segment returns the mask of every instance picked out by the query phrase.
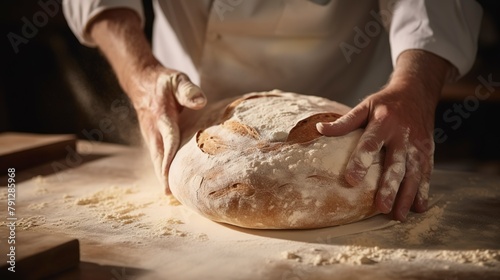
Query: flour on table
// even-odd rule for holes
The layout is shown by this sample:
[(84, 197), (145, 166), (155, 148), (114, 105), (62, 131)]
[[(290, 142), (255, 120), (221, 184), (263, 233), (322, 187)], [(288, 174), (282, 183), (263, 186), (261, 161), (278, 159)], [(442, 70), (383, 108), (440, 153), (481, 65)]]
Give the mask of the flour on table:
[(139, 225), (139, 227), (150, 230), (150, 237), (173, 236), (185, 237), (191, 234), (187, 232), (177, 229), (174, 225), (181, 225), (185, 223), (180, 220), (175, 218), (170, 218), (166, 219), (163, 219), (150, 226), (143, 224)]
[(40, 175), (33, 177), (32, 179), (34, 183), (38, 186), (46, 186), (48, 183), (46, 178)]
[(442, 218), (446, 205), (440, 207), (436, 205), (424, 213), (422, 217), (411, 217), (410, 223), (414, 222), (413, 226), (407, 230), (404, 242), (408, 244), (413, 245), (424, 244), (425, 240), (430, 234), (434, 233), (438, 234), (438, 227)]
[(292, 252), (287, 251), (283, 251), (285, 252), (282, 252), (282, 257), (285, 259), (292, 259), (300, 262), (301, 261), (301, 257), (298, 255)]
[(41, 203), (34, 203), (27, 205), (28, 209), (33, 210), (40, 210), (48, 206), (48, 203), (47, 202), (43, 202)]
[(138, 192), (130, 187), (126, 188), (121, 188), (117, 186), (112, 186), (112, 187), (98, 191), (86, 197), (75, 199), (74, 204), (80, 206), (84, 206), (92, 208), (98, 208), (98, 215), (101, 222), (115, 222), (123, 225), (138, 221), (144, 214), (141, 210), (148, 204), (146, 203), (140, 204), (127, 201), (124, 196)]
[(131, 188), (120, 188), (117, 186), (112, 186), (112, 187), (105, 189), (100, 190), (88, 196), (81, 198), (76, 199), (75, 202), (76, 205), (102, 205), (104, 204), (109, 206), (113, 206), (117, 204), (117, 200), (124, 197), (125, 195), (135, 193)]
[(281, 254), (283, 259), (292, 260), (302, 263), (315, 266), (344, 264), (345, 265), (372, 265), (387, 262), (426, 262), (439, 261), (460, 264), (469, 264), (481, 266), (500, 267), (500, 251), (496, 250), (465, 250), (461, 251), (435, 250), (417, 250), (395, 249), (384, 249), (377, 247), (344, 246), (337, 250), (312, 248), (295, 251), (285, 251)]
[(45, 194), (49, 193), (49, 190), (45, 187), (41, 186), (37, 186), (36, 190), (35, 188), (35, 193), (38, 194), (42, 195)]
[[(29, 230), (40, 226), (45, 224), (46, 222), (46, 217), (41, 215), (35, 215), (37, 216), (22, 217), (18, 219), (15, 223), (16, 223), (16, 230)], [(0, 224), (1, 227), (8, 227), (9, 223), (9, 222), (5, 221), (1, 221)]]
[[(135, 185), (127, 186), (112, 185), (108, 187), (94, 188), (93, 192), (80, 194), (70, 193), (64, 193), (60, 195), (65, 206), (65, 213), (73, 213), (50, 221), (50, 227), (70, 229), (77, 231), (82, 228), (98, 226), (107, 228), (110, 238), (115, 235), (116, 230), (127, 235), (121, 237), (123, 242), (143, 245), (147, 243), (142, 240), (146, 238), (156, 239), (169, 238), (181, 238), (196, 241), (205, 241), (209, 239), (205, 233), (186, 231), (182, 215), (173, 216), (170, 212), (181, 204), (171, 195), (165, 195), (159, 188), (153, 190)], [(86, 217), (85, 219), (79, 218), (79, 216)], [(34, 203), (31, 208), (35, 207)], [(45, 206), (50, 207), (50, 204)]]

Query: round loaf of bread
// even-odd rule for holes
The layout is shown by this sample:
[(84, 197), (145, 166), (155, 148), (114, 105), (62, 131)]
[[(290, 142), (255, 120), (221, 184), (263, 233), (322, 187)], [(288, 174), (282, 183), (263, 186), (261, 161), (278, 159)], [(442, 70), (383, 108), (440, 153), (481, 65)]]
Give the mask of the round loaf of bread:
[(326, 227), (354, 222), (377, 214), (374, 199), (381, 170), (380, 160), (371, 166), (363, 182), (354, 188), (344, 180), (345, 166), (363, 131), (359, 129), (341, 137), (323, 137), (316, 129), (316, 123), (335, 120), (348, 111), (349, 107), (323, 98), (275, 91), (261, 93), (251, 93), (234, 100), (219, 103), (197, 114), (196, 122), (191, 121), (190, 126), (183, 135), (184, 140), (171, 165), (169, 173), (169, 185), (173, 195), (183, 204), (212, 220), (247, 228), (272, 229), (301, 229)]

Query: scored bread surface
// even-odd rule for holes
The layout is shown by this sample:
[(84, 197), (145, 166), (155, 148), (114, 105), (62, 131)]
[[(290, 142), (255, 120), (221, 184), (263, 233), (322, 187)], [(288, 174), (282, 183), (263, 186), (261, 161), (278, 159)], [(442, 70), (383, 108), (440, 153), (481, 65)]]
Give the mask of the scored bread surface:
[(364, 181), (356, 187), (350, 186), (344, 179), (343, 172), (348, 159), (362, 133), (361, 128), (342, 137), (324, 137), (316, 129), (316, 123), (334, 121), (349, 110), (347, 106), (319, 97), (274, 91), (244, 95), (238, 99), (215, 105), (198, 114), (198, 122), (191, 121), (190, 133), (183, 134), (184, 140), (171, 165), (169, 175), (169, 186), (174, 196), (183, 204), (212, 220), (248, 228), (277, 229), (295, 229), (316, 228), (346, 224), (377, 214), (374, 203), (375, 192), (380, 173), (380, 159), (369, 169)]

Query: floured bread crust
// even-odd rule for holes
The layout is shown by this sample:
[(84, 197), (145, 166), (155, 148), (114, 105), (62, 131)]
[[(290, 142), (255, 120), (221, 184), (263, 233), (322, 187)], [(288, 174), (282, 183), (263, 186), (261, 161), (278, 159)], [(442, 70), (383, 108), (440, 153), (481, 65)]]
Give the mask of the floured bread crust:
[(273, 91), (272, 92), (247, 94), (238, 99), (217, 104), (196, 115), (196, 121), (192, 120), (183, 137), (184, 143), (176, 155), (169, 171), (169, 185), (174, 196), (185, 205), (212, 220), (248, 228), (275, 229), (300, 229), (326, 227), (354, 222), (376, 214), (374, 202), (376, 187), (381, 172), (380, 161), (371, 166), (364, 181), (358, 187), (352, 187), (345, 182), (343, 174), (346, 164), (362, 133), (361, 129), (340, 137), (324, 137), (315, 129), (316, 122), (333, 121), (349, 110), (346, 106), (323, 98)]

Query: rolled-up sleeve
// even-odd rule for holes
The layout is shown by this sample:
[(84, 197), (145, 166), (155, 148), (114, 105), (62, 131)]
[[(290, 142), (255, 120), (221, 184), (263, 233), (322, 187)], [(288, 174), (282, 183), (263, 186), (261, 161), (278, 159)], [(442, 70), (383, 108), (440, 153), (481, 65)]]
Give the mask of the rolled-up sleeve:
[(88, 23), (96, 16), (100, 13), (106, 10), (116, 8), (128, 8), (136, 11), (141, 19), (142, 24), (144, 24), (144, 16), (142, 4), (142, 1), (138, 0), (63, 0), (63, 12), (70, 28), (82, 44), (89, 46), (95, 46), (95, 44), (89, 36), (87, 28)]
[(392, 61), (394, 66), (399, 55), (406, 50), (413, 49), (421, 49), (435, 54), (447, 60), (457, 68), (459, 76), (465, 75), (473, 65), (475, 58), (482, 14), (482, 8), (475, 0), (400, 0), (395, 4), (389, 31), (390, 38)]

